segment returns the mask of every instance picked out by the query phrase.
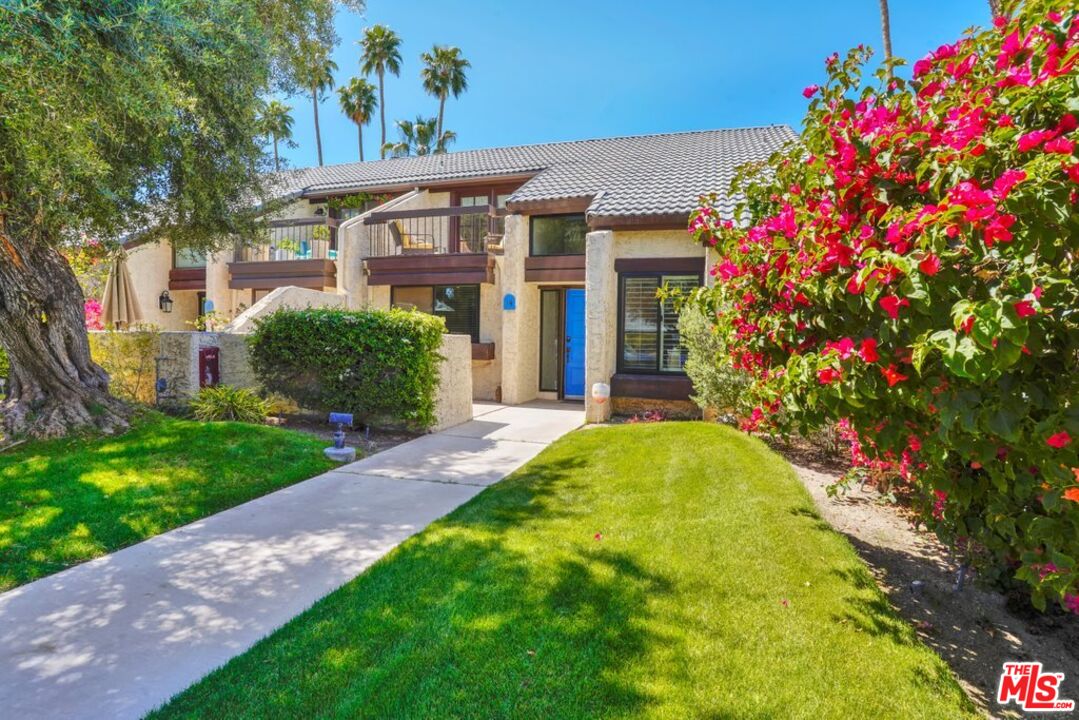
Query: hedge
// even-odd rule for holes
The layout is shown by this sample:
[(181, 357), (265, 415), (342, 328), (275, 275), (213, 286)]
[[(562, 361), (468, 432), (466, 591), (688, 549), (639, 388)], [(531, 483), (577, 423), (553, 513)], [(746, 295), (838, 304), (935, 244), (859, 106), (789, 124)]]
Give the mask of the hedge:
[(282, 309), (259, 321), (249, 341), (253, 368), (265, 391), (279, 393), (305, 408), (324, 411), (351, 412), (363, 425), (378, 423), (403, 424), (420, 430), (434, 424), (434, 397), (438, 382), (439, 350), (445, 328), (443, 319), (415, 311), (398, 310)]

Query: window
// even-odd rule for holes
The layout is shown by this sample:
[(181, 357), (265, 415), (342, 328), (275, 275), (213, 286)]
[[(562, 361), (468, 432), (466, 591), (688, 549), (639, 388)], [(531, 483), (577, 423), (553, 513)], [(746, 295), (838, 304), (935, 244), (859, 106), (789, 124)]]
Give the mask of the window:
[[(488, 231), (488, 215), (484, 213), (457, 216), (459, 244), (461, 252), (482, 252), (484, 248), (484, 241)], [(468, 207), (487, 206), (489, 201), (488, 194), (479, 195), (461, 196), (458, 200), (458, 205), (462, 207)]]
[(558, 392), (560, 386), (563, 347), (562, 291), (557, 289), (543, 289), (541, 293), (541, 304), (540, 369), (540, 391)]
[(585, 236), (588, 230), (584, 214), (567, 215), (532, 216), (530, 220), (530, 255), (535, 256), (564, 255), (579, 255), (585, 253)]
[(620, 309), (620, 340), (619, 371), (633, 373), (681, 373), (684, 367), (686, 352), (681, 343), (678, 331), (678, 315), (674, 299), (658, 300), (657, 291), (665, 286), (672, 290), (690, 291), (701, 284), (700, 275), (666, 275), (658, 274), (625, 274), (620, 277), (619, 305)]
[(174, 254), (174, 268), (179, 269), (183, 269), (202, 268), (206, 266), (206, 252), (185, 248), (183, 249), (175, 249)]
[(479, 341), (479, 325), (480, 289), (479, 285), (449, 285), (445, 286), (393, 286), (391, 304), (397, 308), (415, 309), (444, 318), (449, 333), (469, 335), (474, 343)]

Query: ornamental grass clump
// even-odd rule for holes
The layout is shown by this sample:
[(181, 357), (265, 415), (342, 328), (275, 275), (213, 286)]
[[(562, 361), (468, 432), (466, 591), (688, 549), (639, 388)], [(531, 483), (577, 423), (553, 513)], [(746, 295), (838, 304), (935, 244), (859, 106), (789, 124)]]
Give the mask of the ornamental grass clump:
[(749, 221), (735, 225), (706, 198), (691, 220), (691, 234), (718, 251), (715, 289), (699, 301), (713, 312), (727, 352), (723, 361), (753, 378), (740, 409), (746, 429), (811, 430), (836, 421), (848, 443), (855, 473), (906, 484), (922, 519), (991, 577), (1026, 584), (1038, 608), (1053, 600), (1079, 613), (1079, 297), (1076, 256), (1079, 251), (1079, 70), (1079, 11), (1066, 3), (1028, 0), (985, 30), (976, 30), (915, 62), (910, 81), (880, 70), (874, 83), (862, 80), (868, 50), (827, 58), (827, 82), (804, 90), (810, 104), (800, 142), (761, 166), (744, 169), (734, 186), (746, 199), (732, 217)]

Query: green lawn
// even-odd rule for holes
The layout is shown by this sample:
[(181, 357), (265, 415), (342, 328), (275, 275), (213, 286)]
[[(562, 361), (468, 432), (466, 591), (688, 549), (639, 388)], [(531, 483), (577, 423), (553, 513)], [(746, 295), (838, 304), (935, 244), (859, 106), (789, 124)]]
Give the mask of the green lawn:
[(528, 466), (407, 542), (362, 575), (247, 652), (183, 693), (151, 718), (604, 718), (978, 718), (942, 661), (896, 616), (847, 541), (824, 524), (788, 465), (759, 442), (725, 427), (687, 422), (584, 429), (553, 445)]
[(28, 444), (0, 454), (0, 590), (5, 590), (142, 540), (318, 474), (333, 466), (321, 453), (325, 443), (313, 437), (270, 427), (230, 423), (199, 423), (146, 412), (127, 434), (111, 438), (78, 438)]

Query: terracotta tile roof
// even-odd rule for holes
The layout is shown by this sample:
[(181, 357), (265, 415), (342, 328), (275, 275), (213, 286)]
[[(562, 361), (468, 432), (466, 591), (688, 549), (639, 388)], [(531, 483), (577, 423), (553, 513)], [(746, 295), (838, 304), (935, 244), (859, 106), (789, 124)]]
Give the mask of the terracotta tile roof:
[(342, 192), (478, 178), (535, 174), (509, 198), (510, 203), (593, 197), (588, 213), (593, 217), (657, 216), (689, 213), (701, 193), (716, 192), (721, 196), (720, 208), (729, 213), (736, 199), (725, 197), (735, 170), (745, 162), (762, 160), (797, 137), (788, 125), (765, 126), (575, 141), (461, 151), (429, 156), (400, 158), (300, 169), (281, 174), (281, 196), (308, 197)]

